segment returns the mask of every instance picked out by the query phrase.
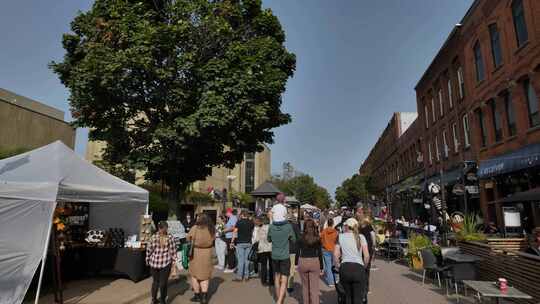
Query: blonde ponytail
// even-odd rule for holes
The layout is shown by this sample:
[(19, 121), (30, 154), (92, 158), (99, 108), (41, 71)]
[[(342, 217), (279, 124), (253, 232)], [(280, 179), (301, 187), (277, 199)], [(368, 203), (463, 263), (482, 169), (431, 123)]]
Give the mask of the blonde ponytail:
[(361, 242), (359, 229), (357, 225), (353, 227), (352, 228), (353, 233), (357, 248), (360, 253), (362, 253), (362, 247)]

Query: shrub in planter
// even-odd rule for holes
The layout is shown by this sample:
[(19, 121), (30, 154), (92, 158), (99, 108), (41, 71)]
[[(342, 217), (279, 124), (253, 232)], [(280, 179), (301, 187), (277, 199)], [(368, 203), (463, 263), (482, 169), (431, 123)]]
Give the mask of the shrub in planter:
[(413, 269), (417, 270), (422, 269), (423, 265), (421, 260), (420, 253), (421, 250), (427, 248), (431, 249), (436, 257), (441, 257), (441, 251), (439, 246), (435, 245), (431, 242), (430, 238), (424, 235), (412, 233), (409, 238), (408, 251), (407, 257), (410, 265)]
[(459, 241), (486, 241), (487, 239), (486, 235), (478, 228), (477, 222), (475, 214), (469, 214), (465, 216), (461, 228), (456, 234), (456, 239)]

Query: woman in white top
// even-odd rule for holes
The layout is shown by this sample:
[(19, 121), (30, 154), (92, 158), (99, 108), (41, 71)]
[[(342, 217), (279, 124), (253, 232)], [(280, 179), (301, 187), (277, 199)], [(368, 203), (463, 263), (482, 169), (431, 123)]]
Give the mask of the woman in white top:
[(367, 265), (370, 259), (367, 242), (364, 236), (359, 233), (359, 223), (353, 218), (349, 218), (343, 225), (344, 229), (343, 233), (339, 235), (338, 243), (335, 248), (334, 255), (336, 263), (339, 263), (340, 283), (345, 290), (346, 304), (362, 304), (366, 294), (366, 287), (367, 279), (364, 265)]
[(262, 285), (265, 286), (273, 285), (274, 284), (273, 280), (274, 276), (272, 269), (271, 257), (272, 245), (268, 240), (268, 234), (269, 222), (268, 218), (264, 217), (259, 217), (255, 219), (255, 228), (253, 234), (253, 243), (258, 243), (258, 260), (260, 264), (260, 277)]

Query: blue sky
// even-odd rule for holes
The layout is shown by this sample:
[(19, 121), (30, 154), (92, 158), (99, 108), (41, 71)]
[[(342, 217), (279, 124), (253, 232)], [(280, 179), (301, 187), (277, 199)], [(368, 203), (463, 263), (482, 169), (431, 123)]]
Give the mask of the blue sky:
[[(473, 0), (263, 0), (264, 7), (270, 7), (280, 19), (287, 35), (287, 47), (297, 55), (297, 72), (289, 82), (284, 98), (283, 110), (292, 114), (293, 122), (276, 130), (275, 144), (271, 146), (273, 172), (280, 172), (282, 162), (289, 161), (298, 169), (313, 176), (317, 182), (333, 193), (342, 180), (356, 172), (394, 112), (401, 111), (416, 111), (414, 87), (455, 24), (459, 22)], [(61, 35), (69, 30), (69, 24), (78, 11), (90, 9), (93, 0), (7, 0), (0, 2), (0, 87), (37, 100), (66, 111), (66, 119), (71, 120), (67, 102), (68, 92), (47, 66), (49, 61), (62, 59)], [(85, 130), (78, 130), (76, 152), (84, 154), (87, 138)]]

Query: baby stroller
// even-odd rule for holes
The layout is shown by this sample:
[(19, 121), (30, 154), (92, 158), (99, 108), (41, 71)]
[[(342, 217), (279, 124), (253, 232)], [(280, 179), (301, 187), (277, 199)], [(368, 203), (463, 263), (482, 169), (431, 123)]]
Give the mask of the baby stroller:
[(332, 272), (334, 281), (334, 285), (336, 290), (337, 298), (338, 301), (336, 302), (339, 304), (344, 304), (346, 303), (346, 299), (345, 290), (343, 287), (343, 286), (336, 278), (336, 274), (340, 273), (339, 272), (335, 267), (332, 267)]

